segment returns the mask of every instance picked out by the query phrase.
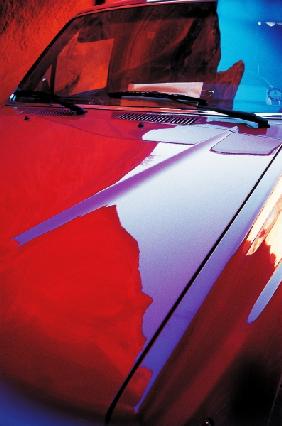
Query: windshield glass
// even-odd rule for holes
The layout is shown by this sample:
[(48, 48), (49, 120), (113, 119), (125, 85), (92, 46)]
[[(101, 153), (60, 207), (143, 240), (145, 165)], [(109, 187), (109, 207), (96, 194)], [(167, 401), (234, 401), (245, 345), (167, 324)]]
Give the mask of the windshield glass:
[[(238, 1), (222, 1), (216, 2), (182, 2), (162, 4), (149, 3), (143, 6), (109, 10), (86, 14), (73, 20), (56, 40), (20, 85), (20, 89), (42, 91), (66, 97), (74, 98), (76, 102), (105, 105), (149, 105), (151, 100), (145, 99), (112, 98), (109, 93), (124, 91), (156, 91), (189, 95), (206, 99), (210, 105), (226, 108), (260, 112), (280, 112), (282, 107), (282, 86), (281, 45), (282, 25), (277, 14), (277, 9), (268, 10), (270, 17), (266, 19), (264, 8), (260, 15), (259, 1), (256, 1), (256, 16), (250, 10), (244, 15), (238, 15)], [(163, 104), (163, 100), (158, 99), (153, 101), (158, 105)], [(166, 98), (165, 103), (174, 103)]]

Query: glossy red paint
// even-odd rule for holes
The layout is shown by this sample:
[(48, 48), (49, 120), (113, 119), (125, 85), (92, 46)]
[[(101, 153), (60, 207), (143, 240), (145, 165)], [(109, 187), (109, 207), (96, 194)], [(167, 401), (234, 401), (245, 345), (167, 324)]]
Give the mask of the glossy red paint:
[(57, 123), (34, 115), (29, 115), (27, 121), (24, 114), (9, 113), (5, 116), (0, 124), (2, 142), (0, 148), (1, 167), (0, 174), (0, 190), (3, 202), (0, 208), (0, 217), (1, 225), (0, 242), (11, 238), (57, 213), (94, 194), (117, 181), (147, 157), (157, 144), (111, 136), (107, 138), (93, 133), (96, 118), (92, 116), (91, 128), (85, 131), (71, 127), (68, 118)]
[[(136, 241), (121, 227), (115, 207), (107, 207), (78, 219), (15, 250), (1, 276), (1, 322), (0, 335), (1, 345), (0, 364), (6, 376), (40, 391), (42, 396), (48, 397), (80, 407), (103, 412), (110, 402), (122, 379), (123, 380), (143, 345), (142, 322), (143, 314), (152, 300), (142, 292), (138, 267), (139, 259), (139, 251)], [(131, 386), (130, 395), (123, 409), (129, 409), (139, 397), (150, 375), (149, 371), (143, 369)]]
[(175, 351), (141, 411), (147, 424), (162, 425), (183, 424), (190, 426), (203, 422), (205, 418), (211, 417), (216, 425), (223, 426), (227, 424), (233, 426), (242, 425), (247, 426), (255, 419), (258, 426), (266, 425), (279, 381), (280, 373), (282, 326), (280, 311), (282, 300), (282, 287), (278, 289), (269, 304), (253, 324), (248, 324), (247, 319), (255, 302), (278, 266), (271, 247), (263, 242), (257, 251), (250, 257), (246, 254), (250, 244), (246, 239), (226, 267)]
[[(139, 251), (137, 243), (120, 224), (115, 207), (103, 208), (76, 220), (23, 246), (17, 245), (13, 238), (20, 232), (114, 183), (148, 156), (156, 144), (95, 135), (88, 131), (84, 131), (33, 116), (26, 121), (23, 114), (7, 114), (1, 147), (1, 190), (2, 198), (0, 218), (2, 226), (0, 242), (1, 256), (1, 318), (0, 335), (1, 347), (0, 364), (7, 377), (38, 390), (41, 395), (80, 407), (103, 412), (110, 402), (143, 345), (142, 322), (143, 314), (152, 300), (142, 292), (139, 269)], [(129, 409), (135, 402), (149, 377), (150, 373), (144, 369), (132, 386), (132, 391), (124, 409)]]

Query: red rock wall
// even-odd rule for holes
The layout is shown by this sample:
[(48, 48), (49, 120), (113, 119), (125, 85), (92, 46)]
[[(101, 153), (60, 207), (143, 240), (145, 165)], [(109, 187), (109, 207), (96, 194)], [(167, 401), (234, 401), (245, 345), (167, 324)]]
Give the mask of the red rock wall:
[(75, 14), (82, 10), (89, 9), (92, 5), (92, 0), (54, 0), (0, 0), (0, 103), (3, 103), (9, 94), (17, 85), (19, 81), (36, 59), (40, 53), (47, 45), (62, 26)]

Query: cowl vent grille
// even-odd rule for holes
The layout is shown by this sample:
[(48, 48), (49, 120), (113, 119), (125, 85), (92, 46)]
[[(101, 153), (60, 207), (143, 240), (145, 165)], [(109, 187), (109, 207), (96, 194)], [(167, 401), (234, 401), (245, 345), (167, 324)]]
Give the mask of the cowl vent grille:
[(62, 107), (40, 108), (42, 107), (25, 107), (23, 108), (19, 108), (19, 112), (20, 111), (25, 114), (29, 114), (43, 116), (72, 116), (76, 115), (76, 112), (70, 110), (70, 109)]
[(190, 125), (194, 123), (197, 119), (197, 117), (191, 117), (185, 115), (173, 114), (175, 115), (169, 114), (165, 114), (145, 113), (123, 113), (115, 116), (115, 118), (126, 120), (145, 121), (155, 123), (171, 124), (184, 125)]

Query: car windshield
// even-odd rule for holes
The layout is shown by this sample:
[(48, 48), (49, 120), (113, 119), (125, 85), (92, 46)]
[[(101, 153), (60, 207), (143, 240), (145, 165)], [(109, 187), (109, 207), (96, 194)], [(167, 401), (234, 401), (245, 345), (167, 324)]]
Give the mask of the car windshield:
[[(150, 105), (150, 98), (116, 97), (110, 95), (116, 92), (141, 91), (173, 93), (204, 98), (210, 105), (231, 109), (239, 109), (252, 112), (280, 112), (282, 108), (282, 67), (281, 63), (282, 49), (282, 19), (279, 20), (279, 7), (267, 7), (260, 7), (261, 1), (255, 1), (255, 14), (252, 9), (248, 10), (248, 1), (244, 2), (244, 12), (238, 10), (240, 1), (221, 1), (190, 2), (150, 3), (141, 6), (127, 7), (87, 13), (72, 20), (55, 40), (21, 83), (19, 89), (29, 91), (45, 92), (72, 99), (79, 103), (97, 105)], [(161, 106), (173, 103), (173, 99), (154, 99), (155, 104)], [(185, 102), (181, 107), (185, 108)]]

